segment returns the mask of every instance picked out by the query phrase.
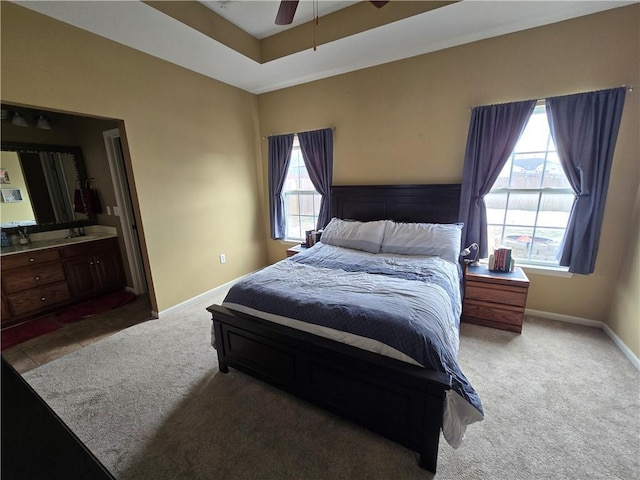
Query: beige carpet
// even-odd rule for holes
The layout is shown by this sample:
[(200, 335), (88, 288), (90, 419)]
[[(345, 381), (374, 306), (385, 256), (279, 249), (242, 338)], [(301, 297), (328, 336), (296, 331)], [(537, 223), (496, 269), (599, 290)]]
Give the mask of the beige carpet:
[[(209, 346), (210, 319), (204, 308), (220, 299), (210, 298), (172, 312), (163, 319), (140, 324), (25, 374), (25, 378), (44, 398), (118, 479), (428, 479), (434, 476), (417, 467), (418, 455), (234, 370), (227, 374), (219, 374), (214, 350)], [(441, 440), (438, 479), (640, 479), (640, 374), (601, 330), (527, 317), (522, 335), (470, 325), (462, 325), (460, 359), (463, 369), (484, 401), (486, 421), (470, 426), (464, 445), (457, 451)]]

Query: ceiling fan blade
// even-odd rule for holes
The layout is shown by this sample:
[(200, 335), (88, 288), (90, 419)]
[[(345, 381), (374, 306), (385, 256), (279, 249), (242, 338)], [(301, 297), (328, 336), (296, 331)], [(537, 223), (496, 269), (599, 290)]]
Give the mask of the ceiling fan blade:
[(297, 0), (290, 1), (284, 0), (280, 2), (280, 3), (275, 22), (276, 25), (287, 25), (292, 23), (299, 1)]
[(376, 1), (370, 0), (370, 4), (371, 3), (378, 8), (380, 8), (386, 5), (390, 1)]

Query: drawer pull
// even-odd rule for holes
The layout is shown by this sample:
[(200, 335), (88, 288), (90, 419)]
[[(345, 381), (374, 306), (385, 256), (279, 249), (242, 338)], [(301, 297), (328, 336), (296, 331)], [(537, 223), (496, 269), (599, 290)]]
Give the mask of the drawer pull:
[(41, 301), (45, 301), (46, 299), (46, 297), (41, 297)]
[(41, 279), (41, 277), (39, 276), (35, 276), (35, 280), (37, 281)]
[(29, 258), (29, 262), (33, 262), (36, 260), (33, 258)]

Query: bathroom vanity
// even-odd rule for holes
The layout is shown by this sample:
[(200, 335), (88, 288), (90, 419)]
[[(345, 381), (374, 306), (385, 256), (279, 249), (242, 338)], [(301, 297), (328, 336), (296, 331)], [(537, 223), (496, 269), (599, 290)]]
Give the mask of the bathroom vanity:
[(2, 327), (55, 310), (60, 307), (124, 288), (125, 280), (117, 237), (111, 234), (92, 234), (86, 236), (36, 241), (28, 245), (18, 245), (10, 247), (3, 247), (0, 261), (2, 285), (2, 304), (1, 321)]

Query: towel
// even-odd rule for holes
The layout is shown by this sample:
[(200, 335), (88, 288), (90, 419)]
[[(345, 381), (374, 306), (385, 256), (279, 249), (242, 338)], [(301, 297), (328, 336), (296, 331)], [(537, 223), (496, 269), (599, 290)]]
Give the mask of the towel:
[(85, 209), (84, 204), (82, 198), (82, 193), (80, 189), (76, 189), (74, 193), (74, 212), (81, 213), (85, 213)]
[(89, 215), (94, 215), (102, 212), (101, 207), (97, 193), (94, 189), (88, 188), (84, 188), (80, 189), (76, 189), (74, 196), (74, 212), (83, 213)]

